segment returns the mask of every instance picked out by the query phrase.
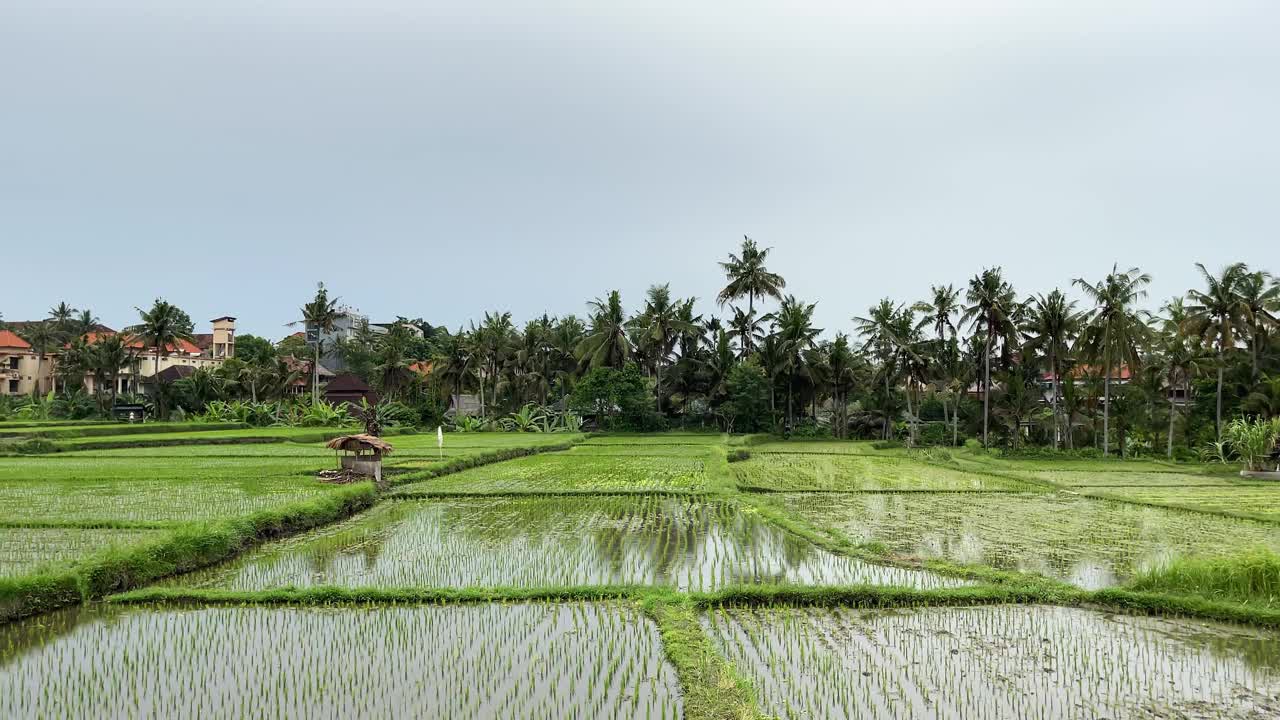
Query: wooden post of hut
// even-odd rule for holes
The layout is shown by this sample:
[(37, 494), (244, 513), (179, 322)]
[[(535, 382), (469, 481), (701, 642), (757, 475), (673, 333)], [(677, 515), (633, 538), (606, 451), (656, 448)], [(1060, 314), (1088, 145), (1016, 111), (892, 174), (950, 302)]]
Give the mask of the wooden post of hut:
[(380, 488), (384, 487), (382, 477), (382, 456), (393, 452), (393, 447), (382, 439), (368, 434), (358, 434), (339, 437), (329, 441), (326, 446), (330, 449), (341, 451), (340, 464), (341, 469), (349, 473), (372, 477)]

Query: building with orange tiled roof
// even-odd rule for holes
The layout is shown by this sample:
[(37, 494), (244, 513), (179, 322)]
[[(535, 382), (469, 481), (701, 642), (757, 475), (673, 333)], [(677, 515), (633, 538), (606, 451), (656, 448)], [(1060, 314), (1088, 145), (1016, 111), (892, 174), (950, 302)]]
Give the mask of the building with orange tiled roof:
[[(168, 378), (184, 376), (197, 369), (210, 369), (220, 366), (225, 360), (234, 356), (235, 334), (235, 317), (224, 316), (211, 321), (212, 332), (195, 336), (196, 342), (180, 340), (162, 349), (157, 360), (155, 349), (149, 346), (140, 338), (131, 338), (126, 346), (138, 357), (137, 361), (121, 369), (116, 390), (122, 393), (147, 391), (158, 371), (161, 383)], [(21, 395), (56, 389), (58, 357), (66, 347), (51, 348), (41, 360), (34, 349), (16, 333), (10, 330), (0, 330), (0, 394)], [(94, 330), (83, 337), (90, 344), (119, 333), (104, 326), (97, 326)], [(94, 392), (94, 378), (87, 374), (82, 382), (87, 391)], [(19, 322), (10, 324), (21, 329), (30, 326), (33, 322)]]

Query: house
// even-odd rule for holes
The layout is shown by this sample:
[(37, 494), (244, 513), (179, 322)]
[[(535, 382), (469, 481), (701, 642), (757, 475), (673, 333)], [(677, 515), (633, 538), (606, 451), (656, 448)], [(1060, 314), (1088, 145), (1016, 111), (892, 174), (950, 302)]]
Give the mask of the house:
[[(29, 394), (37, 390), (37, 379), (46, 376), (45, 369), (40, 365), (47, 366), (51, 365), (51, 359), (47, 354), (42, 363), (29, 343), (12, 331), (0, 328), (0, 393), (12, 395)], [(43, 392), (48, 389), (47, 383), (42, 383), (38, 389)]]
[(323, 391), (325, 401), (331, 404), (346, 403), (344, 404), (359, 406), (362, 399), (373, 405), (379, 401), (379, 396), (370, 386), (353, 373), (342, 373), (333, 377), (325, 386)]
[[(158, 359), (154, 347), (148, 346), (141, 338), (131, 337), (126, 346), (135, 356), (134, 362), (120, 368), (117, 391), (121, 393), (146, 391), (154, 375), (159, 371), (161, 382), (167, 382), (174, 374), (165, 375), (164, 370), (174, 367), (184, 368), (184, 376), (197, 369), (213, 369), (220, 366), (226, 359), (234, 356), (235, 317), (225, 316), (212, 320), (212, 333), (196, 336), (196, 342), (181, 340), (162, 347)], [(1, 378), (0, 392), (17, 395), (56, 389), (58, 359), (67, 345), (47, 353), (42, 363), (29, 344), (11, 330), (0, 331), (0, 361), (9, 372)], [(86, 343), (91, 345), (104, 338), (120, 334), (107, 326), (97, 325), (94, 330), (83, 336)], [(95, 392), (95, 381), (91, 374), (86, 373), (82, 382), (87, 391)], [(32, 325), (35, 321), (10, 323), (14, 326), (23, 327)], [(207, 337), (206, 347), (201, 347), (202, 339)]]
[(468, 416), (476, 417), (481, 414), (481, 403), (478, 395), (474, 394), (455, 394), (450, 397), (450, 404), (445, 413), (445, 417), (452, 418), (460, 414)]
[[(312, 361), (308, 359), (301, 359), (292, 355), (281, 358), (283, 362), (291, 373), (297, 373), (298, 377), (294, 381), (286, 390), (287, 394), (299, 396), (308, 394), (311, 390), (311, 385), (313, 380)], [(321, 364), (318, 367), (318, 376), (321, 387), (325, 386), (336, 374)]]

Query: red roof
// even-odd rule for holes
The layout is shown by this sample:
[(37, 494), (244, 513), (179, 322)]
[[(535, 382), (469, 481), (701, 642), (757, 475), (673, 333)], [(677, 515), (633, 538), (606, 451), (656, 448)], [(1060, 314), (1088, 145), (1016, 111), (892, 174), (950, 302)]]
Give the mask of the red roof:
[[(1067, 373), (1070, 377), (1078, 379), (1089, 376), (1099, 377), (1103, 374), (1101, 366), (1088, 365), (1082, 364), (1074, 367)], [(1129, 380), (1133, 377), (1130, 370), (1126, 365), (1122, 365), (1117, 368), (1113, 368), (1111, 376), (1112, 380)], [(1054, 374), (1050, 372), (1045, 372), (1042, 376), (1045, 381), (1052, 381), (1054, 378)]]
[(408, 369), (425, 377), (429, 375), (433, 368), (433, 363), (430, 361), (421, 361), (419, 362), (415, 362), (408, 366)]
[[(199, 347), (189, 341), (179, 339), (176, 347), (172, 344), (165, 345), (164, 353), (179, 353), (195, 355), (199, 355), (203, 352)], [(84, 336), (86, 343), (91, 344), (102, 338), (117, 334), (108, 332), (104, 333), (92, 332)], [(132, 349), (141, 350), (148, 350), (152, 347), (145, 344), (142, 339), (135, 337), (127, 346)]]
[(32, 347), (24, 340), (15, 333), (9, 330), (0, 329), (0, 347), (6, 348), (29, 349)]

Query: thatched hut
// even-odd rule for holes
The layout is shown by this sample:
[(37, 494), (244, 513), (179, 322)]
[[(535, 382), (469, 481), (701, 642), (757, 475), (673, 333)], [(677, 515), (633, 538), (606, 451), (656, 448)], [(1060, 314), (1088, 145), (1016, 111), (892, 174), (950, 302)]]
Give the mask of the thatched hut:
[(366, 434), (356, 434), (334, 438), (326, 443), (326, 447), (343, 453), (340, 459), (340, 465), (343, 470), (373, 477), (377, 483), (382, 484), (382, 457), (393, 452), (393, 446), (378, 437)]

